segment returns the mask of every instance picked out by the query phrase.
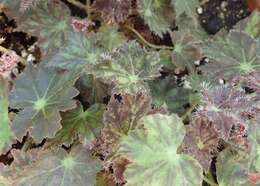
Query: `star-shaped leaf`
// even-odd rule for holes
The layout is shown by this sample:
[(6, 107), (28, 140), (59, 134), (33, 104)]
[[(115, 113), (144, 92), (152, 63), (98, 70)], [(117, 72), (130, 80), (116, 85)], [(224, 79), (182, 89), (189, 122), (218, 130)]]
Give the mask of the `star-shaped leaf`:
[(69, 40), (66, 47), (63, 49), (58, 53), (49, 61), (48, 66), (52, 66), (57, 67), (64, 69), (81, 69), (85, 68), (88, 73), (92, 73), (92, 69), (100, 60), (100, 58), (101, 50), (97, 47), (96, 42), (96, 37), (94, 33), (88, 33), (90, 34), (86, 35), (83, 33), (79, 33), (71, 32), (69, 35)]
[(256, 71), (260, 69), (260, 41), (253, 38), (247, 34), (243, 32), (235, 31), (231, 31), (227, 37), (227, 38), (208, 41), (203, 48), (203, 52), (205, 56), (209, 58), (215, 60), (201, 67), (201, 70), (213, 77), (218, 78), (226, 78), (228, 79), (236, 75), (247, 74)]
[(59, 143), (60, 144), (62, 143), (67, 145), (68, 146), (72, 143), (75, 138), (79, 135), (80, 139), (83, 144), (87, 144), (91, 142), (90, 141), (94, 140), (97, 135), (100, 131), (103, 125), (102, 123), (104, 107), (101, 105), (97, 104), (93, 105), (85, 111), (84, 111), (83, 107), (79, 102), (77, 108), (76, 108), (72, 110), (65, 112), (61, 114), (62, 118), (61, 125), (62, 123), (62, 128), (55, 136), (54, 141)]
[[(3, 176), (9, 180), (15, 185), (24, 186), (28, 185), (35, 186), (45, 186), (43, 185), (56, 186), (58, 185), (63, 186), (91, 186), (95, 185), (97, 172), (101, 170), (101, 165), (98, 161), (93, 159), (88, 151), (84, 149), (80, 144), (79, 146), (73, 147), (68, 154), (64, 149), (50, 149), (45, 151), (41, 150), (36, 156), (31, 156), (32, 160), (26, 162), (20, 163), (16, 163), (12, 166), (1, 171)], [(30, 154), (30, 151), (26, 153), (26, 154)]]
[(76, 105), (72, 98), (78, 94), (77, 90), (72, 86), (81, 73), (77, 72), (57, 71), (56, 70), (42, 66), (34, 67), (31, 65), (29, 65), (22, 75), (15, 81), (15, 87), (13, 91), (10, 96), (10, 104), (12, 108), (22, 109), (19, 113), (15, 118), (11, 127), (15, 134), (17, 138), (21, 139), (26, 133), (29, 129), (32, 129), (32, 135), (37, 142), (41, 141), (44, 137), (53, 137), (56, 132), (61, 128), (60, 122), (61, 118), (59, 112), (60, 111), (65, 111), (74, 108)]
[(30, 10), (30, 14), (25, 19), (18, 23), (18, 29), (26, 32), (38, 37), (39, 46), (41, 46), (44, 54), (51, 52), (56, 51), (65, 44), (66, 40), (67, 40), (69, 31), (71, 31), (70, 18), (70, 12), (68, 8), (62, 2), (46, 1), (41, 1), (36, 9)]
[[(141, 120), (146, 130), (141, 129), (137, 129), (133, 131), (121, 141), (119, 152), (131, 162), (127, 167), (125, 174), (127, 182), (126, 185), (153, 186), (163, 185), (172, 186), (179, 185), (196, 186), (202, 184), (202, 169), (198, 162), (189, 156), (182, 154), (177, 154), (177, 149), (182, 143), (185, 132), (184, 125), (179, 117), (175, 114), (169, 115), (156, 114), (152, 115), (146, 116)], [(175, 171), (178, 170), (178, 173)]]
[(11, 129), (9, 123), (8, 108), (9, 104), (8, 97), (8, 85), (7, 81), (2, 78), (2, 76), (0, 76), (0, 119), (0, 151), (1, 153), (3, 149), (8, 146), (11, 139), (12, 135)]
[(161, 74), (159, 72), (162, 66), (160, 62), (159, 52), (149, 52), (147, 51), (134, 41), (131, 42), (126, 43), (119, 48), (116, 52), (112, 53), (112, 60), (102, 64), (95, 69), (95, 75), (100, 78), (109, 83), (113, 82), (115, 85), (111, 93), (134, 94), (140, 92), (150, 92), (146, 81), (152, 80), (157, 77)]
[(137, 3), (138, 7), (138, 11), (143, 18), (146, 24), (150, 27), (151, 31), (152, 31), (157, 34), (161, 37), (164, 36), (162, 35), (171, 29), (169, 28), (173, 25), (175, 16), (174, 13), (174, 9), (170, 2), (170, 0), (138, 0)]

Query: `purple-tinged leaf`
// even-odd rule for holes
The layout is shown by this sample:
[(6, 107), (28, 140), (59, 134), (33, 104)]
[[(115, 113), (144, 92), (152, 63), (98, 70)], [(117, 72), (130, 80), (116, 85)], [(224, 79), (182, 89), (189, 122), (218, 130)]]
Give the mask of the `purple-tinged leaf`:
[(42, 66), (34, 67), (30, 64), (22, 75), (15, 81), (15, 87), (10, 96), (10, 104), (12, 108), (22, 109), (15, 118), (11, 126), (14, 133), (17, 138), (20, 139), (25, 135), (27, 131), (31, 130), (32, 135), (37, 142), (40, 142), (43, 138), (50, 137), (54, 137), (55, 133), (61, 128), (59, 111), (65, 111), (76, 107), (75, 101), (71, 99), (79, 93), (73, 86), (74, 82), (81, 75), (77, 72), (55, 71), (57, 70), (48, 68)]

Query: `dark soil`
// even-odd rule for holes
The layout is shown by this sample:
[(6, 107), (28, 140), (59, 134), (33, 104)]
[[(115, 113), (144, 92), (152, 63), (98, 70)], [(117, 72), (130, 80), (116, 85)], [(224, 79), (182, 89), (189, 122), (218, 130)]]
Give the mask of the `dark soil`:
[(224, 28), (228, 30), (232, 28), (237, 22), (246, 17), (250, 14), (245, 0), (208, 0), (208, 2), (207, 2), (201, 6), (202, 10), (202, 14), (199, 14), (199, 18), (202, 26), (209, 34), (214, 34), (220, 30), (220, 29)]

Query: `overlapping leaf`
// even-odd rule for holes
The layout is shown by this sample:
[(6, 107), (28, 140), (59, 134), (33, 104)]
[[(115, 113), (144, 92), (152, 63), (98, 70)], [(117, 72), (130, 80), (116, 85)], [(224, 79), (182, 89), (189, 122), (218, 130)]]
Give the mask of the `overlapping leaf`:
[(189, 91), (177, 86), (177, 84), (176, 80), (172, 77), (166, 77), (165, 79), (161, 79), (153, 81), (149, 84), (151, 91), (151, 92), (153, 99), (153, 103), (157, 106), (162, 106), (166, 105), (168, 110), (171, 112), (178, 113), (182, 113), (185, 111), (184, 106), (189, 103)]
[[(165, 185), (200, 185), (202, 181), (202, 170), (198, 162), (189, 156), (182, 154), (177, 154), (177, 148), (181, 145), (185, 132), (184, 126), (180, 118), (176, 115), (170, 115), (170, 116), (158, 114), (150, 115), (143, 118), (143, 123), (146, 130), (138, 129), (130, 133), (130, 135), (122, 139), (119, 153), (129, 159), (131, 163), (127, 167), (125, 174), (127, 182), (127, 185), (141, 185), (139, 186), (148, 185), (152, 186)], [(179, 173), (175, 173), (177, 169)]]
[(217, 130), (211, 124), (207, 117), (206, 117), (201, 114), (197, 117), (194, 117), (194, 115), (191, 119), (191, 123), (187, 126), (186, 135), (184, 139), (184, 145), (183, 143), (184, 152), (197, 159), (206, 172), (209, 169), (212, 159), (216, 154), (217, 149), (220, 138), (220, 137)]
[(0, 152), (7, 146), (8, 146), (11, 139), (12, 135), (9, 123), (8, 108), (9, 104), (8, 97), (8, 88), (7, 84), (8, 84), (0, 75), (0, 119)]
[(144, 49), (138, 44), (134, 41), (126, 43), (119, 48), (116, 52), (112, 53), (112, 61), (110, 62), (104, 63), (97, 67), (95, 71), (96, 76), (103, 79), (107, 82), (111, 83), (111, 82), (115, 84), (112, 93), (134, 94), (140, 92), (148, 92), (149, 90), (146, 81), (152, 80), (160, 75), (159, 71), (160, 71), (161, 67), (159, 55), (157, 52), (149, 52)]
[(38, 37), (39, 43), (43, 50), (44, 54), (54, 51), (58, 50), (59, 48), (63, 46), (68, 38), (68, 34), (71, 30), (70, 19), (70, 13), (69, 9), (65, 5), (60, 2), (48, 1), (41, 1), (37, 7), (37, 9), (30, 10), (30, 14), (25, 19), (18, 23), (18, 29), (26, 32)]
[(0, 0), (0, 3), (6, 8), (6, 12), (5, 12), (8, 16), (13, 17), (17, 20), (22, 20), (26, 18), (30, 13), (29, 11), (23, 14), (23, 13), (19, 11), (21, 2), (21, 0)]
[(138, 120), (149, 112), (151, 108), (151, 98), (142, 94), (138, 94), (134, 96), (128, 95), (123, 96), (121, 102), (114, 97), (112, 97), (109, 103), (106, 111), (104, 114), (104, 127), (102, 130), (100, 138), (96, 142), (96, 148), (95, 150), (105, 158), (107, 157), (117, 149), (119, 141), (120, 141), (121, 137), (129, 133), (129, 131), (133, 130), (137, 125)]
[(170, 0), (138, 0), (137, 3), (138, 7), (138, 11), (143, 18), (146, 24), (150, 27), (151, 31), (152, 31), (157, 34), (162, 38), (163, 34), (170, 30), (170, 28), (173, 24), (175, 15), (174, 14), (174, 9), (172, 5), (171, 4)]
[(237, 29), (243, 31), (252, 36), (256, 38), (260, 37), (260, 28), (259, 30), (260, 24), (260, 15), (259, 11), (254, 11), (250, 16), (243, 20), (238, 23), (235, 27), (235, 29)]
[(100, 60), (101, 49), (98, 48), (96, 44), (96, 38), (93, 32), (87, 35), (83, 33), (77, 33), (71, 32), (69, 35), (69, 40), (66, 47), (58, 53), (49, 61), (48, 65), (51, 66), (58, 67), (64, 69), (83, 69), (85, 68), (88, 73), (91, 73), (93, 68)]
[(131, 0), (95, 0), (92, 7), (101, 13), (102, 18), (108, 23), (120, 23), (125, 21), (130, 13), (131, 5)]
[(11, 127), (15, 134), (17, 138), (21, 139), (23, 135), (25, 135), (27, 130), (32, 129), (32, 135), (38, 143), (40, 141), (46, 137), (53, 137), (56, 132), (61, 128), (60, 122), (61, 118), (59, 112), (60, 111), (65, 111), (74, 108), (76, 105), (72, 98), (78, 94), (77, 90), (73, 88), (73, 84), (79, 76), (78, 72), (55, 71), (54, 69), (47, 68), (43, 66), (39, 66), (36, 68), (30, 65), (25, 71), (15, 82), (15, 87), (14, 91), (10, 94), (10, 104), (12, 108), (23, 109), (19, 113), (15, 118)]
[[(97, 172), (100, 171), (101, 167), (100, 163), (96, 160), (92, 159), (90, 154), (83, 147), (79, 145), (80, 146), (73, 147), (69, 154), (64, 149), (52, 149), (44, 151), (38, 151), (37, 156), (32, 156), (33, 160), (22, 163), (14, 163), (15, 168), (13, 167), (7, 168), (1, 171), (3, 176), (9, 180), (15, 185), (19, 185), (44, 186), (44, 185), (55, 186), (59, 185), (62, 186), (91, 186), (95, 185)], [(30, 151), (26, 153), (30, 155)]]
[(80, 92), (79, 97), (80, 101), (85, 104), (100, 103), (102, 103), (104, 98), (108, 96), (108, 86), (99, 79), (97, 78), (93, 75), (83, 74), (76, 83), (75, 86), (79, 91)]
[(247, 162), (243, 157), (242, 155), (236, 152), (232, 152), (232, 150), (228, 149), (226, 149), (220, 153), (217, 159), (217, 165), (216, 163), (217, 171), (217, 179), (220, 186), (254, 186), (255, 184), (251, 182), (250, 181), (247, 176), (248, 171), (247, 166), (248, 166)]
[(101, 45), (105, 48), (111, 51), (112, 50), (118, 47), (123, 43), (125, 39), (123, 34), (118, 31), (116, 27), (108, 26), (109, 25), (105, 25), (100, 28), (98, 33), (97, 34), (98, 40)]
[(185, 1), (181, 0), (171, 0), (172, 5), (174, 5), (177, 21), (178, 21), (178, 19), (184, 12), (188, 17), (193, 18), (193, 20), (197, 25), (196, 16), (197, 16), (196, 9), (200, 5), (198, 0), (189, 0)]
[(103, 125), (102, 126), (103, 113), (104, 109), (102, 105), (97, 104), (92, 106), (84, 112), (83, 106), (79, 102), (77, 108), (74, 109), (61, 114), (62, 118), (61, 125), (62, 123), (62, 128), (55, 136), (54, 141), (65, 144), (68, 146), (72, 143), (75, 138), (79, 135), (80, 139), (83, 144), (88, 144), (91, 142), (90, 141), (94, 140), (100, 131)]
[(233, 76), (238, 75), (248, 74), (252, 72), (256, 71), (260, 69), (260, 41), (253, 38), (249, 35), (243, 32), (235, 31), (231, 31), (227, 37), (223, 40), (219, 39), (215, 41), (208, 41), (203, 48), (204, 55), (214, 60), (210, 63), (201, 67), (202, 71), (216, 78), (226, 78), (228, 79)]
[(201, 51), (200, 47), (198, 47), (198, 44), (200, 44), (200, 40), (196, 39), (193, 35), (192, 30), (183, 30), (179, 31), (175, 31), (171, 33), (172, 40), (174, 44), (174, 49), (172, 55), (172, 59), (174, 64), (181, 69), (183, 69), (188, 68), (191, 72), (193, 68), (194, 70), (194, 61), (200, 60), (202, 58)]

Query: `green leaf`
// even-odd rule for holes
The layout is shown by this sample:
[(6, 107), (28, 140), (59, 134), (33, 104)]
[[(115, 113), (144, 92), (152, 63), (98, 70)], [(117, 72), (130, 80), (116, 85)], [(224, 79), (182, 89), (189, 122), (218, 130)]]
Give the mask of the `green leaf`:
[(79, 90), (80, 94), (80, 99), (82, 103), (86, 104), (103, 103), (104, 100), (103, 99), (108, 96), (108, 86), (99, 79), (97, 79), (94, 75), (88, 74), (83, 74), (77, 81), (75, 85), (75, 87)]
[(112, 50), (119, 47), (124, 41), (126, 39), (123, 34), (119, 32), (117, 28), (115, 26), (103, 25), (99, 30), (97, 34), (97, 37), (100, 44), (105, 48), (111, 51)]
[(174, 49), (172, 55), (172, 60), (175, 65), (179, 68), (183, 70), (187, 67), (189, 71), (193, 71), (194, 67), (194, 62), (201, 59), (202, 58), (200, 46), (199, 48), (198, 45), (201, 41), (194, 37), (192, 31), (187, 29), (188, 30), (175, 31), (171, 33), (171, 37), (174, 44)]
[(84, 111), (83, 107), (79, 102), (77, 108), (74, 109), (61, 114), (62, 118), (61, 125), (62, 123), (62, 128), (55, 136), (54, 141), (65, 144), (65, 145), (69, 146), (76, 138), (79, 134), (80, 140), (83, 144), (87, 144), (89, 143), (96, 138), (96, 135), (100, 132), (101, 128), (103, 125), (102, 123), (104, 108), (101, 104), (97, 104), (93, 105), (85, 111)]
[(134, 96), (128, 95), (124, 95), (120, 101), (113, 96), (111, 99), (103, 116), (104, 127), (101, 132), (101, 134), (97, 142), (98, 144), (95, 150), (98, 154), (102, 154), (103, 158), (105, 159), (115, 152), (117, 148), (121, 138), (121, 136), (127, 135), (130, 131), (135, 129), (140, 119), (151, 111), (151, 98), (142, 94), (138, 94)]
[(169, 111), (174, 113), (183, 114), (184, 111), (185, 113), (184, 105), (189, 103), (189, 92), (188, 90), (183, 88), (184, 87), (178, 87), (177, 84), (176, 80), (172, 77), (166, 77), (165, 79), (161, 79), (153, 81), (149, 84), (151, 91), (153, 102), (155, 105), (160, 107), (166, 104)]
[(248, 167), (247, 161), (243, 158), (242, 154), (240, 154), (231, 150), (228, 148), (220, 153), (218, 156), (216, 165), (217, 171), (217, 178), (219, 186), (252, 186), (256, 185), (252, 183), (247, 179), (247, 165)]
[(183, 140), (185, 132), (184, 125), (181, 120), (177, 115), (173, 114), (169, 116), (158, 114), (153, 114), (155, 115), (144, 116), (142, 124), (144, 124), (145, 130), (139, 129), (134, 130), (126, 137), (122, 139), (119, 154), (121, 154), (132, 162), (132, 163), (128, 165), (125, 173), (127, 184), (125, 185), (153, 186), (164, 185), (166, 186), (189, 185), (197, 186), (202, 184), (202, 169), (198, 162), (189, 156), (182, 154), (177, 154), (177, 150)]
[(73, 108), (76, 106), (75, 101), (71, 99), (76, 96), (79, 92), (72, 86), (80, 74), (77, 72), (55, 71), (54, 69), (47, 68), (43, 66), (39, 66), (36, 68), (31, 65), (29, 65), (22, 75), (15, 81), (15, 87), (14, 91), (10, 94), (10, 104), (12, 108), (16, 108), (23, 109), (19, 113), (15, 118), (11, 127), (15, 134), (17, 138), (21, 139), (26, 133), (29, 129), (32, 129), (32, 135), (37, 142), (41, 141), (44, 137), (53, 137), (56, 132), (61, 128), (60, 122), (61, 118), (59, 112), (60, 111), (65, 111)]
[(9, 104), (8, 99), (8, 85), (7, 81), (2, 78), (2, 76), (0, 76), (0, 119), (0, 151), (1, 153), (3, 149), (9, 145), (9, 143), (11, 140), (12, 135), (9, 123), (8, 108)]
[(99, 78), (103, 79), (104, 81), (109, 83), (113, 82), (115, 85), (111, 93), (134, 94), (140, 92), (149, 92), (148, 86), (144, 81), (149, 81), (161, 75), (159, 72), (162, 66), (160, 62), (159, 52), (149, 52), (144, 49), (138, 44), (134, 41), (131, 42), (126, 43), (119, 48), (116, 52), (112, 53), (112, 59), (111, 63), (109, 62), (104, 63), (97, 67), (95, 71), (95, 75)]
[(256, 38), (260, 37), (260, 28), (259, 30), (260, 24), (260, 12), (258, 11), (254, 11), (251, 15), (239, 22), (235, 27), (235, 29), (243, 31), (255, 38)]
[(48, 65), (51, 66), (58, 67), (64, 69), (86, 69), (87, 73), (91, 73), (94, 66), (100, 62), (100, 58), (101, 50), (96, 45), (96, 37), (94, 33), (88, 33), (90, 34), (86, 35), (83, 33), (79, 33), (71, 32), (69, 35), (69, 40), (66, 47), (58, 53), (49, 61)]
[(180, 0), (171, 0), (171, 4), (175, 7), (176, 18), (178, 22), (178, 19), (184, 12), (188, 17), (193, 18), (194, 23), (198, 24), (197, 23), (196, 16), (197, 18), (196, 8), (200, 6), (200, 4), (198, 0), (184, 0), (186, 1)]
[(139, 0), (137, 1), (138, 5), (138, 11), (139, 13), (143, 18), (145, 22), (150, 28), (150, 29), (161, 37), (163, 37), (163, 34), (170, 30), (170, 27), (173, 25), (175, 16), (174, 13), (174, 9), (172, 5), (170, 4), (170, 0)]
[(201, 67), (201, 70), (207, 74), (211, 77), (218, 78), (226, 78), (228, 79), (237, 75), (242, 75), (251, 73), (260, 69), (260, 40), (256, 40), (247, 34), (243, 32), (231, 31), (227, 37), (227, 38), (214, 40), (207, 42), (203, 48), (203, 52), (205, 56), (214, 60), (214, 61)]
[[(99, 161), (92, 159), (90, 153), (80, 145), (79, 146), (73, 147), (68, 154), (64, 149), (54, 149), (43, 151), (44, 150), (38, 151), (37, 156), (32, 156), (33, 159), (27, 163), (16, 163), (13, 165), (14, 167), (6, 168), (2, 173), (5, 177), (9, 179), (14, 185), (21, 186), (46, 186), (44, 185), (53, 186), (58, 186), (56, 185), (65, 186), (91, 186), (95, 185), (96, 179), (96, 175), (101, 169), (101, 165)], [(30, 154), (30, 151), (25, 154)]]
[(44, 54), (52, 52), (57, 50), (64, 45), (68, 37), (69, 30), (71, 32), (70, 17), (70, 12), (67, 6), (66, 6), (60, 2), (46, 1), (41, 1), (36, 9), (30, 10), (30, 14), (24, 19), (18, 22), (18, 29), (26, 32), (38, 37), (39, 46), (42, 47)]
[(30, 13), (30, 11), (28, 11), (25, 13), (23, 13), (19, 11), (21, 2), (21, 0), (0, 0), (0, 3), (3, 4), (6, 9), (7, 7), (7, 10), (5, 12), (9, 18), (10, 17), (15, 18), (16, 21), (19, 21), (25, 19)]

